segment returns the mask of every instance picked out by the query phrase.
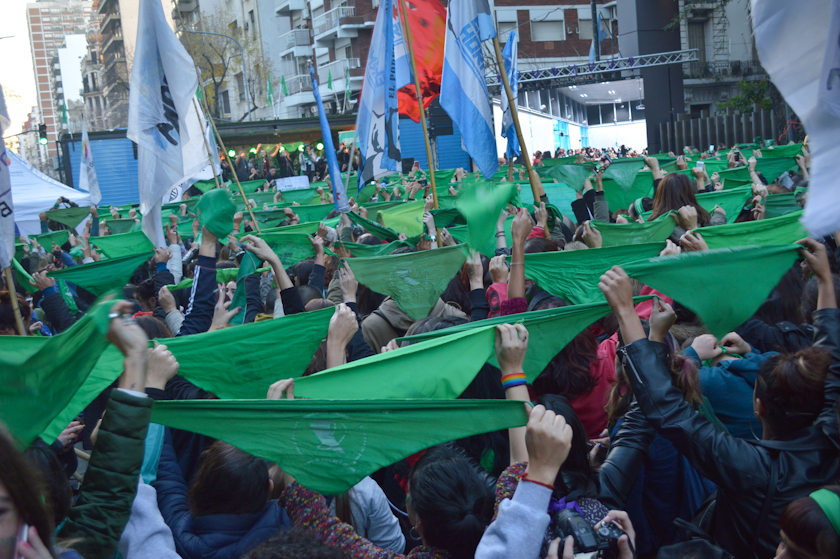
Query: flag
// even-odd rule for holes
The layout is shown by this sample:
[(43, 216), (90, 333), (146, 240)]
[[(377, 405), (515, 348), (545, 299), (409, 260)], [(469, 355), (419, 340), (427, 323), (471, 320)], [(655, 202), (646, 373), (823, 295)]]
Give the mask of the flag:
[[(310, 65), (310, 74), (313, 88), (313, 92), (318, 110), (324, 148), (324, 156), (326, 159), (330, 177), (331, 179), (335, 210), (344, 213), (348, 213), (350, 209), (348, 197), (341, 174), (336, 155), (331, 131), (322, 102), (317, 81), (315, 74), (314, 67)], [(331, 75), (329, 76), (331, 84)]]
[(140, 210), (143, 215), (143, 230), (156, 246), (165, 246), (160, 214), (162, 199), (172, 188), (202, 170), (208, 161), (203, 136), (206, 124), (203, 114), (195, 102), (195, 95), (198, 85), (194, 63), (168, 25), (159, 2), (143, 1), (140, 5), (134, 61), (132, 69), (127, 137), (138, 145), (138, 167)]
[(452, 0), (449, 5), (447, 20), (440, 104), (460, 130), (465, 149), (475, 161), (485, 178), (489, 179), (498, 169), (492, 113), (486, 82), (484, 60), (480, 43), (496, 36), (493, 20), (487, 0)]
[[(505, 91), (503, 89), (500, 96), (501, 104), (501, 108), (503, 112), (501, 131), (502, 137), (507, 138), (508, 142), (506, 152), (507, 157), (512, 159), (521, 153), (519, 144), (508, 99)], [(516, 100), (518, 94), (517, 47), (516, 32), (514, 29), (510, 34), (505, 46), (502, 56), (505, 69), (509, 81), (513, 99)]]
[[(443, 61), (446, 10), (438, 0), (420, 0), (419, 4), (422, 8), (407, 10), (407, 20), (411, 30), (414, 60), (423, 100), (424, 108), (428, 109), (432, 101), (440, 95)], [(415, 90), (415, 85), (412, 81), (398, 91), (399, 113), (407, 116), (417, 123), (421, 120)]]
[(288, 96), (289, 95), (284, 76), (281, 76), (281, 89), (284, 96)]
[(68, 123), (66, 107), (66, 102), (62, 104), (62, 123), (66, 124)]
[[(609, 36), (602, 26), (601, 18), (601, 14), (599, 12), (597, 15), (598, 43), (608, 38)], [(589, 56), (589, 62), (595, 62), (595, 41), (593, 40), (591, 44)]]
[[(410, 72), (397, 69), (397, 59), (394, 48), (395, 36), (394, 26), (400, 23), (393, 18), (393, 0), (384, 0), (380, 5), (371, 40), (361, 95), (359, 101), (356, 128), (358, 132), (358, 146), (361, 152), (360, 171), (358, 177), (358, 190), (362, 189), (366, 183), (376, 178), (396, 172), (401, 156), (399, 142), (399, 126), (397, 90), (408, 82), (398, 81), (398, 76), (410, 76)], [(405, 57), (400, 57), (401, 62), (405, 62)]]
[(345, 71), (345, 96), (343, 108), (342, 113), (346, 112), (350, 106), (350, 98), (352, 94), (351, 91), (350, 85), (349, 64)]
[(102, 198), (93, 159), (85, 121), (82, 116), (82, 157), (79, 180), (79, 190), (90, 192), (90, 202), (95, 205), (99, 203)]
[(274, 105), (274, 99), (272, 82), (270, 78), (270, 76), (267, 80), (267, 99), (269, 103), (273, 108)]
[[(4, 142), (0, 147), (0, 268), (5, 269), (10, 266), (15, 253), (15, 237), (14, 206), (12, 197), (9, 167), (11, 162)], [(8, 127), (10, 122), (2, 90), (0, 87), (0, 137)]]
[(332, 79), (331, 74), (331, 70), (328, 70), (328, 79), (327, 86), (329, 90), (333, 90)]

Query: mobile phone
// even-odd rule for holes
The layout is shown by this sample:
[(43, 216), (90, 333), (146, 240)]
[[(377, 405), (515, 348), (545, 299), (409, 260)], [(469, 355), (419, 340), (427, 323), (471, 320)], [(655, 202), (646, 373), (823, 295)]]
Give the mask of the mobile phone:
[(702, 169), (704, 172), (705, 170), (705, 164), (703, 161), (699, 161), (696, 163), (696, 167)]
[[(17, 549), (19, 543), (28, 542), (29, 524), (23, 523), (19, 529), (16, 542), (15, 549)], [(23, 557), (15, 554), (15, 559), (23, 559)]]
[(709, 146), (709, 152), (710, 154), (714, 153), (715, 149), (715, 147), (713, 144)]

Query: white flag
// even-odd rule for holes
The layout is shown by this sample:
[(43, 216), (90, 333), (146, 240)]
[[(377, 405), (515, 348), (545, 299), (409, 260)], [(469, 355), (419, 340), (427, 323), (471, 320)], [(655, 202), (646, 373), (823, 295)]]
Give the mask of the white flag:
[(156, 246), (165, 246), (160, 216), (161, 198), (174, 187), (201, 170), (208, 162), (206, 150), (202, 136), (206, 123), (194, 100), (198, 85), (194, 63), (168, 25), (163, 13), (161, 3), (153, 0), (140, 0), (137, 37), (131, 79), (127, 136), (138, 145), (138, 174), (140, 210), (143, 215), (143, 230)]
[[(5, 269), (9, 267), (15, 252), (15, 239), (14, 206), (12, 198), (10, 175), (9, 171), (10, 159), (4, 142), (0, 146), (0, 269)], [(10, 123), (3, 93), (0, 87), (0, 137), (8, 127)]]
[(89, 140), (85, 122), (83, 116), (82, 121), (82, 135), (81, 139), (82, 147), (82, 159), (80, 168), (79, 189), (90, 193), (90, 202), (95, 205), (99, 203), (102, 197), (100, 191)]

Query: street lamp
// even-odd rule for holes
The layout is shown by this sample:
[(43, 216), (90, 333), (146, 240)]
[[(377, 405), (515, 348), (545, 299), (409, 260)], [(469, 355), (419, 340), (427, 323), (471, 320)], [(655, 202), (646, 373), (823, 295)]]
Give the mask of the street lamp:
[(231, 36), (213, 32), (195, 31), (184, 29), (184, 32), (194, 34), (200, 34), (218, 36), (233, 40), (237, 45), (240, 51), (240, 55), (242, 60), (242, 66), (247, 107), (248, 109), (249, 121), (253, 121), (250, 106), (250, 98), (248, 90), (248, 83), (246, 69), (245, 70), (246, 61), (243, 49), (240, 43), (235, 38)]

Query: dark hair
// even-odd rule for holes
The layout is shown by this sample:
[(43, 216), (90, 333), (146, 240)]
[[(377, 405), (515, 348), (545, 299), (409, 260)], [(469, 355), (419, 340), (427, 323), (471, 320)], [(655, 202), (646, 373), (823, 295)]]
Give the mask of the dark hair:
[(459, 309), (469, 316), (471, 309), (471, 305), (468, 291), (458, 276), (451, 279), (446, 289), (440, 297), (444, 303), (449, 304)]
[(785, 321), (798, 325), (803, 322), (800, 304), (802, 296), (804, 285), (798, 266), (794, 266), (784, 274), (768, 298), (755, 313), (754, 317), (769, 325)]
[(335, 303), (328, 299), (320, 298), (315, 298), (306, 303), (305, 308), (307, 312), (324, 309), (325, 308), (334, 307)]
[(323, 293), (317, 288), (311, 285), (307, 284), (303, 284), (298, 287), (298, 291), (301, 299), (305, 307), (310, 301), (323, 298)]
[(220, 514), (252, 514), (261, 511), (267, 502), (269, 491), (269, 477), (266, 462), (222, 441), (216, 441), (203, 453), (202, 462), (189, 493), (192, 512), (196, 517)]
[(355, 241), (358, 244), (362, 244), (372, 246), (374, 246), (382, 244), (382, 241), (371, 233), (365, 233), (357, 238)]
[[(555, 394), (564, 396), (570, 400), (589, 393), (594, 389), (597, 383), (592, 374), (590, 368), (591, 362), (598, 360), (597, 351), (598, 345), (591, 328), (586, 328), (558, 353), (554, 357), (540, 374), (533, 382), (533, 388), (537, 395)], [(566, 301), (556, 297), (549, 297), (536, 305), (534, 310), (539, 310), (562, 307), (566, 306)]]
[(409, 246), (403, 246), (405, 247), (400, 247), (394, 250), (389, 254), (391, 255), (395, 255), (411, 253), (416, 252), (416, 249)]
[(39, 473), (44, 482), (46, 504), (52, 515), (52, 519), (55, 525), (59, 525), (68, 515), (72, 502), (73, 492), (63, 468), (56, 454), (41, 440), (37, 439), (35, 443), (24, 451), (23, 457), (32, 469)]
[(338, 548), (330, 546), (322, 542), (311, 532), (301, 527), (294, 527), (290, 529), (279, 531), (275, 536), (267, 540), (243, 556), (242, 559), (349, 559), (349, 556)]
[(687, 176), (679, 173), (668, 173), (660, 182), (656, 189), (652, 212), (647, 221), (652, 221), (669, 211), (678, 210), (684, 206), (692, 206), (696, 209), (698, 226), (705, 226), (710, 222), (711, 217), (708, 211), (698, 204), (691, 181)]
[[(473, 435), (453, 442), (465, 451), (467, 455), (483, 468), (490, 476), (498, 477), (510, 464), (510, 450), (507, 430), (501, 430)], [(485, 363), (465, 390), (459, 395), (457, 399), (479, 399), (483, 400), (496, 399), (501, 400), (505, 399), (504, 389), (501, 382), (501, 374), (499, 369), (489, 364)]]
[(157, 294), (155, 288), (155, 284), (153, 279), (149, 278), (142, 281), (134, 290), (134, 299), (141, 303), (149, 303), (150, 299), (154, 298)]
[(172, 332), (164, 322), (157, 318), (152, 316), (140, 316), (135, 319), (137, 324), (146, 334), (149, 339), (162, 338), (172, 338), (173, 336)]
[[(646, 196), (641, 198), (641, 204), (643, 212), (652, 211), (654, 203), (653, 198)], [(630, 204), (627, 210), (627, 214), (632, 218), (642, 217), (636, 212), (635, 203), (632, 204)]]
[(538, 237), (526, 240), (524, 247), (524, 253), (527, 254), (548, 252), (560, 250), (555, 242), (549, 239), (542, 237)]
[[(14, 310), (12, 304), (12, 299), (9, 291), (0, 291), (0, 333), (5, 332), (10, 332), (17, 335), (17, 323)], [(19, 294), (17, 294), (18, 305), (21, 315), (25, 319), (31, 316), (31, 308), (28, 302)], [(23, 334), (28, 336), (28, 333)]]
[[(809, 496), (797, 499), (789, 503), (785, 508), (779, 520), (780, 529), (784, 531), (788, 538), (809, 555), (816, 557), (840, 557), (840, 536), (834, 528), (825, 513), (816, 501)], [(840, 486), (835, 485), (824, 488), (840, 496)]]
[(789, 434), (812, 424), (824, 406), (825, 381), (831, 362), (831, 355), (827, 349), (819, 347), (808, 347), (791, 354), (780, 354), (770, 357), (759, 370), (755, 386), (755, 397), (759, 399), (764, 409), (762, 417), (767, 423), (776, 437)]
[(299, 289), (300, 288), (308, 284), (309, 278), (314, 268), (314, 263), (309, 260), (304, 260), (293, 266), (294, 275), (298, 282)]
[[(804, 286), (801, 294), (800, 309), (801, 315), (804, 323), (813, 324), (813, 313), (817, 308), (819, 286), (816, 278), (811, 278)], [(836, 296), (840, 297), (840, 276), (833, 275), (832, 278)]]
[(229, 260), (222, 260), (216, 262), (216, 268), (217, 270), (222, 269), (232, 269), (237, 267), (236, 263)]
[(459, 448), (443, 445), (428, 449), (415, 464), (409, 476), (410, 503), (414, 511), (423, 523), (423, 538), (429, 546), (447, 551), (452, 559), (472, 559), (481, 538), (492, 517), (495, 499), (494, 492), (486, 483), (485, 478)]
[(371, 314), (378, 309), (381, 304), (385, 301), (386, 297), (385, 295), (374, 291), (367, 287), (361, 285), (357, 293), (357, 304), (360, 317), (365, 317)]
[(597, 475), (591, 464), (589, 457), (588, 438), (586, 430), (567, 398), (559, 395), (547, 394), (537, 398), (537, 404), (541, 404), (554, 413), (563, 416), (573, 432), (572, 445), (568, 456), (557, 476), (555, 483), (555, 496), (560, 497), (565, 496), (575, 490), (583, 490), (586, 496), (595, 498), (597, 493), (596, 481)]
[(0, 470), (0, 482), (6, 490), (19, 517), (20, 521), (36, 528), (38, 534), (46, 539), (50, 538), (54, 529), (54, 525), (51, 516), (44, 502), (44, 485), (38, 471), (30, 467), (18, 450), (10, 433), (0, 423), (0, 456), (3, 456), (3, 466)]

